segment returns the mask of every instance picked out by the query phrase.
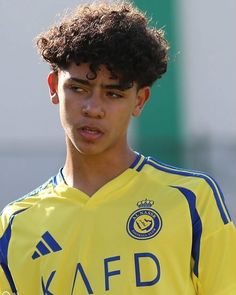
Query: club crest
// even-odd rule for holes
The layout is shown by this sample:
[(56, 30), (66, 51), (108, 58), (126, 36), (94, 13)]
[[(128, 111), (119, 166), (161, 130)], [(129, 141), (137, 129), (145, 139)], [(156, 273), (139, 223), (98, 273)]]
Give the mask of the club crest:
[(154, 205), (154, 201), (146, 199), (145, 200), (139, 201), (137, 205), (139, 209), (135, 210), (129, 217), (127, 223), (127, 231), (130, 236), (135, 239), (141, 240), (145, 240), (150, 239), (156, 236), (160, 231), (162, 227), (162, 220), (158, 212), (152, 208), (150, 208)]

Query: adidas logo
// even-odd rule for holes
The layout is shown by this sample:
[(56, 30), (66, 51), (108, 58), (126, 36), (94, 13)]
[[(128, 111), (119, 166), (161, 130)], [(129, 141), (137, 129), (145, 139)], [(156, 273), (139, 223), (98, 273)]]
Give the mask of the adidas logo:
[(57, 252), (61, 250), (63, 250), (62, 249), (55, 239), (53, 238), (51, 234), (47, 231), (41, 236), (42, 240), (36, 245), (37, 250), (33, 253), (32, 258), (34, 260), (40, 257), (41, 255), (44, 256), (52, 252)]

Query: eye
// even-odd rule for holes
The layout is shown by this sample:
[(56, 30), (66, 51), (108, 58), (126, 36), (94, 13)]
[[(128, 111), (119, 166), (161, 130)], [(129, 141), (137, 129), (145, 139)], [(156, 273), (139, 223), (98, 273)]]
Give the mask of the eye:
[(85, 91), (87, 90), (78, 85), (69, 85), (68, 88), (74, 92), (79, 93), (87, 92)]
[(107, 96), (114, 98), (123, 98), (123, 95), (119, 93), (111, 91), (108, 91), (107, 94)]

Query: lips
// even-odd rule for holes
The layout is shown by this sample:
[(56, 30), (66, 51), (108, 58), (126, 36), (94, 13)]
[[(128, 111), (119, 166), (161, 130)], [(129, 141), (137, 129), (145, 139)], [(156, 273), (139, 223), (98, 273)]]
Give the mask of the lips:
[(81, 136), (82, 137), (87, 141), (94, 141), (100, 138), (104, 133), (100, 128), (93, 126), (83, 126), (79, 128), (78, 127), (78, 131)]

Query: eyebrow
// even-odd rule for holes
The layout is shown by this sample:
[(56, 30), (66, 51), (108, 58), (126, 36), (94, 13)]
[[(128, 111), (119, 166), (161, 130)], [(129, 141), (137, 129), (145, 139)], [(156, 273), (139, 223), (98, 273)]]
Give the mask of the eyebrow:
[[(126, 85), (128, 84), (111, 84), (103, 85), (102, 83), (102, 88), (109, 89), (116, 89), (122, 91), (124, 91), (132, 87), (132, 84)], [(73, 81), (84, 85), (87, 86), (88, 86), (92, 84), (88, 81), (90, 80), (86, 80), (74, 77), (69, 77), (67, 81)]]

